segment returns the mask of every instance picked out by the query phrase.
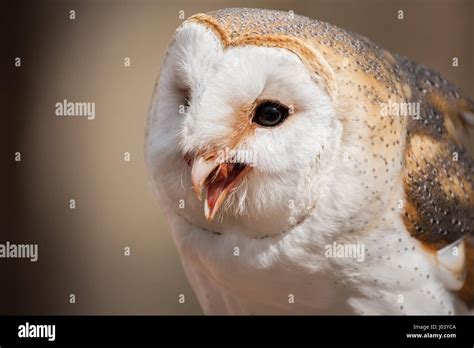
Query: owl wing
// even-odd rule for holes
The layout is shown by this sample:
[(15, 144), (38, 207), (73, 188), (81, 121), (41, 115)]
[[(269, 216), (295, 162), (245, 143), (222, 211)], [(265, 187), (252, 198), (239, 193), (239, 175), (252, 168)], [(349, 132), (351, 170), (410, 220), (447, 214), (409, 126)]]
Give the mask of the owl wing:
[(474, 116), (474, 101), (463, 96), (459, 89), (449, 83), (436, 72), (403, 58), (397, 57), (397, 64), (401, 67), (403, 79), (411, 88), (410, 102), (420, 103), (420, 116), (409, 120), (407, 127), (407, 142), (404, 156), (405, 160), (403, 179), (406, 202), (404, 214), (404, 223), (411, 235), (421, 241), (426, 250), (434, 254), (442, 277), (450, 289), (456, 290), (460, 298), (470, 306), (474, 306)]

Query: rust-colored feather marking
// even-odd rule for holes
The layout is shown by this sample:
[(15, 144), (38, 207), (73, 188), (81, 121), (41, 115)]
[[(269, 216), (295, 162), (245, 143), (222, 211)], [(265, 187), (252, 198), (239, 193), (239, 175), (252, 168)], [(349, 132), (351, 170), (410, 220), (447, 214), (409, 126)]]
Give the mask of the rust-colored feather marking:
[(237, 111), (233, 120), (233, 130), (230, 136), (227, 140), (229, 148), (236, 148), (240, 144), (244, 142), (244, 140), (253, 134), (255, 130), (256, 126), (251, 120), (252, 113), (256, 105), (256, 103), (249, 105), (236, 106), (235, 109)]
[(193, 21), (201, 24), (205, 26), (213, 32), (225, 47), (229, 45), (230, 39), (227, 35), (226, 31), (222, 28), (218, 21), (211, 16), (202, 13), (198, 13), (188, 18), (185, 23), (189, 21)]

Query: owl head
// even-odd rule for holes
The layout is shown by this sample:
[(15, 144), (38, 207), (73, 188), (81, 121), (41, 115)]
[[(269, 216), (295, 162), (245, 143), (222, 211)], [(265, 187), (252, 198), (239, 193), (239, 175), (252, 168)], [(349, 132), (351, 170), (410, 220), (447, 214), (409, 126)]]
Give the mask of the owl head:
[[(175, 34), (164, 61), (150, 112), (146, 143), (146, 158), (151, 176), (164, 203), (189, 222), (215, 233), (234, 230), (257, 237), (262, 237), (282, 233), (318, 209), (318, 199), (331, 184), (336, 154), (341, 151), (342, 115), (337, 112), (336, 98), (337, 90), (333, 69), (319, 51), (296, 36), (284, 35), (274, 28), (267, 33), (263, 22), (256, 36), (253, 31), (258, 24), (248, 25), (239, 32), (230, 20), (226, 29), (214, 17), (207, 15), (195, 15), (183, 23)], [(274, 12), (281, 18), (289, 14)]]

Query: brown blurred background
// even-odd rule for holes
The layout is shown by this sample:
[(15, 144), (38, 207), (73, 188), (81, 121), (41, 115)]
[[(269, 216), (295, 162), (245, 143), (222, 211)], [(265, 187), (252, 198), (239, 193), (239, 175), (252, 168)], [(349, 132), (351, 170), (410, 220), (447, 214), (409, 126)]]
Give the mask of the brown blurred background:
[[(181, 23), (180, 10), (186, 16), (225, 7), (255, 7), (287, 10), (329, 22), (364, 35), (388, 49), (435, 68), (470, 95), (474, 97), (474, 47), (472, 43), (474, 2), (458, 0), (429, 0), (383, 1), (379, 0), (225, 1), (198, 0), (46, 1), (13, 1), (2, 5), (1, 21), (0, 78), (2, 112), (0, 141), (2, 158), (1, 173), (2, 189), (0, 225), (0, 243), (39, 243), (39, 262), (15, 259), (0, 259), (0, 314), (197, 314), (201, 311), (183, 272), (166, 224), (151, 193), (143, 159), (143, 130), (152, 92), (167, 45), (175, 29)], [(63, 100), (96, 102), (96, 119), (92, 121), (82, 118), (62, 118), (55, 116), (55, 104)], [(451, 67), (452, 57), (459, 57), (459, 68)], [(76, 210), (69, 210), (69, 199), (76, 199)], [(14, 57), (21, 57), (21, 69), (14, 66)], [(14, 162), (14, 154), (21, 151), (22, 162)], [(131, 152), (131, 162), (123, 161), (124, 152)], [(69, 20), (69, 10), (76, 10), (76, 20)], [(70, 293), (76, 294), (76, 304), (69, 304)], [(177, 301), (181, 292), (187, 299), (183, 305)], [(131, 67), (124, 67), (124, 57), (130, 57)], [(404, 10), (404, 20), (397, 20), (397, 12)], [(124, 249), (131, 247), (131, 256), (124, 256)]]

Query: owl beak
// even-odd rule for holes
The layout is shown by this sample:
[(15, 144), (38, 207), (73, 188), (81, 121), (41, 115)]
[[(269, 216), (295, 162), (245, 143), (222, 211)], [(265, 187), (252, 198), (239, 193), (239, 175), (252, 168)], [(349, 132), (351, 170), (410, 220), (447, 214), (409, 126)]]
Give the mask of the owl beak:
[(218, 166), (217, 161), (213, 160), (206, 160), (202, 157), (198, 157), (197, 159), (193, 161), (192, 165), (191, 176), (192, 184), (192, 188), (199, 200), (202, 200), (202, 193), (206, 180), (209, 176)]
[(211, 222), (228, 195), (231, 191), (250, 168), (249, 166), (241, 163), (220, 163), (215, 159), (207, 160), (202, 157), (199, 157), (192, 162), (191, 178), (193, 190), (201, 201), (202, 199), (204, 188), (206, 188), (204, 207), (204, 213), (207, 220)]

